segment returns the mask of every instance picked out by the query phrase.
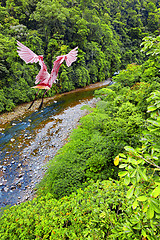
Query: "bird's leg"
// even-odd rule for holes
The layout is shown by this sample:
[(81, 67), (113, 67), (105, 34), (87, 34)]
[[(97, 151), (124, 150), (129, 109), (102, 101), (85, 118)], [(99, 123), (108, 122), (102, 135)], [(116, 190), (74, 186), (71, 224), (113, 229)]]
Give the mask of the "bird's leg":
[(44, 93), (42, 97), (42, 99), (41, 103), (39, 107), (39, 110), (41, 110), (43, 104), (43, 100), (46, 93), (47, 93), (48, 89), (44, 92)]
[(37, 97), (40, 90), (40, 88), (36, 94), (35, 93), (35, 98), (31, 104), (28, 109), (30, 109), (35, 101)]

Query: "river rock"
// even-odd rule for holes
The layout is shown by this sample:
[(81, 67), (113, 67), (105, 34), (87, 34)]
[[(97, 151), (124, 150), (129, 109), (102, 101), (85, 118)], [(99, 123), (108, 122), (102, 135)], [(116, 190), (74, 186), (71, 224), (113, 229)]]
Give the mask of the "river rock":
[(24, 173), (20, 173), (18, 177), (18, 178), (22, 178), (24, 175)]
[(26, 195), (25, 200), (28, 200), (29, 198), (29, 196), (27, 196)]
[(22, 164), (20, 162), (17, 167), (18, 168), (22, 166)]
[(16, 140), (13, 138), (12, 137), (10, 141), (13, 142)]
[(16, 185), (19, 187), (23, 186), (22, 185), (22, 183), (20, 182)]
[(15, 190), (16, 188), (16, 186), (11, 186), (10, 188), (11, 190)]
[(4, 189), (5, 192), (8, 192), (9, 190), (8, 186), (7, 188), (6, 186)]

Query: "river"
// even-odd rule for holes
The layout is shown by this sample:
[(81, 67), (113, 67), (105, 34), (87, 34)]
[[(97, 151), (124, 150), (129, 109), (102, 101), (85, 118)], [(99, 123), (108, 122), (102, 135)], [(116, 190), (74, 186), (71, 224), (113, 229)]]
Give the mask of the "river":
[(47, 168), (46, 163), (55, 156), (57, 152), (67, 141), (67, 139), (72, 129), (76, 127), (80, 118), (87, 113), (87, 110), (81, 110), (82, 105), (91, 105), (95, 104), (97, 100), (93, 98), (94, 90), (109, 85), (109, 80), (102, 83), (93, 84), (85, 88), (76, 90), (66, 94), (59, 95), (51, 101), (40, 111), (35, 111), (9, 123), (0, 133), (0, 207), (3, 207), (7, 205), (14, 205), (33, 198), (35, 190), (34, 189), (36, 185), (43, 177)]

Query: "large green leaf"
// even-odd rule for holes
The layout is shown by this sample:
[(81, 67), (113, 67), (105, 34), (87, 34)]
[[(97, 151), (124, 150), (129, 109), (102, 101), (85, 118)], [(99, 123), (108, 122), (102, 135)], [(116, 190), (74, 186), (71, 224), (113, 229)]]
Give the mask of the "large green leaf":
[(148, 180), (146, 174), (144, 173), (145, 172), (140, 169), (138, 169), (138, 171), (142, 178), (147, 181)]
[(156, 198), (156, 197), (160, 195), (160, 185), (154, 189), (152, 193), (152, 196)]
[(152, 207), (150, 205), (147, 211), (147, 216), (150, 220), (151, 219), (154, 217), (154, 211)]
[(160, 212), (160, 206), (159, 202), (151, 199), (150, 201), (151, 201), (150, 205), (155, 212), (159, 214)]
[(151, 112), (156, 110), (157, 108), (157, 107), (153, 105), (148, 107), (148, 112)]
[(148, 198), (144, 195), (141, 196), (136, 199), (139, 201), (146, 201)]
[(134, 187), (133, 184), (127, 192), (127, 198), (131, 199), (130, 198), (133, 196), (134, 188)]
[(137, 154), (136, 150), (133, 148), (129, 146), (125, 146), (124, 149), (129, 152), (131, 152), (135, 154)]
[(134, 210), (135, 209), (137, 209), (135, 208), (139, 205), (138, 204), (137, 200), (135, 200), (132, 206)]
[(123, 164), (119, 165), (119, 168), (124, 168), (128, 166), (127, 164)]
[(124, 182), (127, 186), (130, 182), (130, 178), (127, 174), (124, 179)]
[(125, 175), (129, 172), (125, 171), (121, 171), (123, 172), (119, 172), (118, 175), (120, 177), (126, 176)]

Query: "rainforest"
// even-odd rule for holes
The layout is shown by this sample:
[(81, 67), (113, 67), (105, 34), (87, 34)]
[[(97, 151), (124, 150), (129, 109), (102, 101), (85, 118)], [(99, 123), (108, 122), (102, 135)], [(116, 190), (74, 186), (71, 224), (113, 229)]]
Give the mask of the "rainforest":
[[(154, 0), (61, 0), (1, 0), (0, 5), (0, 109), (1, 114), (12, 111), (20, 104), (30, 102), (34, 99), (36, 91), (33, 87), (35, 83), (35, 78), (40, 69), (38, 64), (26, 64), (17, 54), (17, 40), (24, 44), (37, 54), (43, 56), (49, 72), (52, 70), (53, 64), (57, 56), (66, 54), (78, 45), (78, 52), (77, 61), (68, 68), (65, 63), (59, 68), (58, 80), (46, 94), (46, 98), (72, 91), (92, 84), (110, 79), (110, 85), (95, 91), (93, 96), (97, 99), (95, 106), (84, 105), (81, 109), (86, 109), (87, 114), (82, 117), (77, 127), (73, 130), (65, 143), (54, 157), (48, 155), (50, 159), (45, 176), (36, 187), (36, 193), (33, 199), (14, 206), (7, 206), (0, 209), (0, 239), (4, 240), (13, 239), (50, 239), (57, 240), (80, 239), (96, 240), (101, 239), (126, 240), (130, 239), (145, 240), (160, 239), (160, 182), (159, 178), (160, 164), (160, 0)], [(44, 91), (40, 91), (38, 96), (42, 97)]]

